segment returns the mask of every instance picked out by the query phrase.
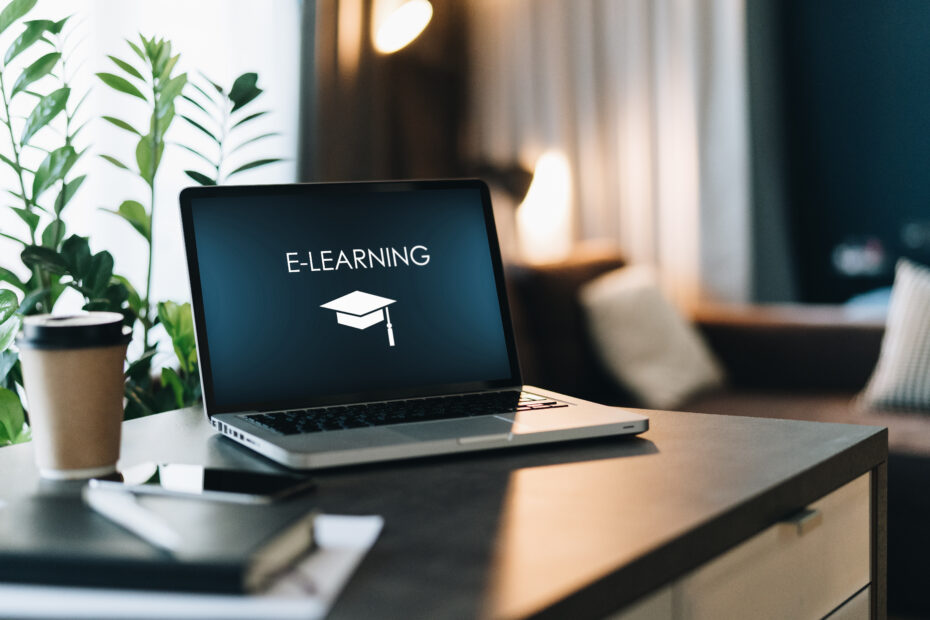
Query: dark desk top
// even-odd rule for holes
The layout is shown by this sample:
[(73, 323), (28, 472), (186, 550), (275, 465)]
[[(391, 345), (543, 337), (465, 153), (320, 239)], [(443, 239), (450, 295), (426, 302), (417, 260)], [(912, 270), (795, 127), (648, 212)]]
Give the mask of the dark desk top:
[[(400, 617), (460, 618), (485, 614), (511, 616), (554, 613), (562, 616), (595, 617), (624, 606), (887, 460), (887, 434), (884, 428), (667, 412), (648, 412), (652, 429), (638, 438), (611, 439), (357, 467), (316, 474), (320, 507), (328, 513), (381, 514), (387, 519), (384, 532), (334, 607), (332, 618)], [(274, 465), (213, 433), (198, 410), (192, 408), (125, 423), (122, 464), (154, 460), (270, 469)], [(31, 492), (37, 483), (30, 445), (0, 449), (0, 499), (10, 499)]]

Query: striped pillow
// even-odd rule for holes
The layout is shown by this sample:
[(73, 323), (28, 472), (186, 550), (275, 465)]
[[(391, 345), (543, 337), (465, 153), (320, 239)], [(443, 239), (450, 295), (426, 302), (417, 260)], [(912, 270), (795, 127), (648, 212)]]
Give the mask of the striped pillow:
[(864, 404), (875, 408), (890, 409), (930, 410), (930, 269), (902, 258), (897, 264), (885, 332), (879, 360), (863, 396)]

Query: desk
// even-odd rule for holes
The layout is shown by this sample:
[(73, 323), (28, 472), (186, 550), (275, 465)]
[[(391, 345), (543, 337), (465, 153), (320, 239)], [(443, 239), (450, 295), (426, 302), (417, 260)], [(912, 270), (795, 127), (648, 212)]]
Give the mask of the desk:
[[(606, 439), (357, 467), (316, 474), (320, 508), (336, 514), (382, 514), (386, 520), (384, 532), (333, 609), (332, 618), (393, 617), (461, 618), (488, 615), (592, 618), (620, 612), (620, 617), (637, 617), (645, 603), (654, 606), (644, 617), (680, 617), (681, 591), (672, 589), (725, 553), (760, 537), (778, 522), (857, 479), (865, 480), (868, 549), (863, 550), (867, 585), (858, 594), (873, 618), (885, 618), (885, 533), (887, 431), (874, 427), (650, 411), (651, 430), (637, 438)], [(156, 460), (275, 470), (274, 464), (213, 433), (199, 409), (187, 409), (127, 422), (124, 426), (122, 464)], [(29, 444), (0, 449), (0, 499), (7, 500), (32, 492), (38, 483)]]

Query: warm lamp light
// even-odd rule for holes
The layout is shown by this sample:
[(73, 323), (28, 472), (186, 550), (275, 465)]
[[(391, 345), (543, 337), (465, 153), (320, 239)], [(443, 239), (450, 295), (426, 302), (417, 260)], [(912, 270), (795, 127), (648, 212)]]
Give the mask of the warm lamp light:
[(373, 41), (374, 47), (379, 53), (388, 54), (398, 51), (416, 39), (426, 27), (432, 18), (433, 8), (429, 0), (376, 0), (373, 13), (374, 17), (372, 24)]
[(565, 258), (570, 254), (572, 247), (571, 222), (571, 175), (569, 163), (561, 151), (551, 150), (544, 153), (537, 161), (532, 181), (525, 199), (516, 210), (517, 234), (522, 254), (527, 261), (535, 263), (554, 262)]

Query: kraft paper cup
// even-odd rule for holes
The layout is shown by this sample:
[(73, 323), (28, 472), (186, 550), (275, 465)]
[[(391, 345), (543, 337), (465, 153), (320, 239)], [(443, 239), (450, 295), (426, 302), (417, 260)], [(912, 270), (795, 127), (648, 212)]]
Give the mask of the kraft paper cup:
[(67, 316), (39, 315), (26, 317), (18, 342), (36, 462), (42, 478), (57, 480), (79, 479), (104, 476), (115, 472), (120, 450), (121, 426), (123, 417), (124, 361), (131, 334), (129, 328), (123, 326), (123, 315), (109, 312), (92, 312)]

